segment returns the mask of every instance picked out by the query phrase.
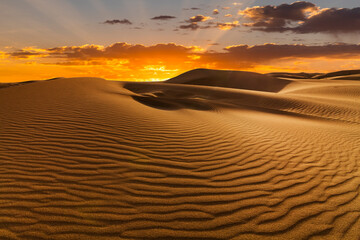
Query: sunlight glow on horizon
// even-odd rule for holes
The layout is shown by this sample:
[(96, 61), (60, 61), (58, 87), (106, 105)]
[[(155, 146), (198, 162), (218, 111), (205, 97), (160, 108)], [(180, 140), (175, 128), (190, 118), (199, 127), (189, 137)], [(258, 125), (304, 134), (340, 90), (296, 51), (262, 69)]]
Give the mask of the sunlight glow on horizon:
[[(325, 72), (360, 68), (360, 44), (356, 35), (346, 34), (336, 36), (322, 32), (303, 34), (289, 31), (285, 32), (257, 31), (246, 26), (264, 26), (271, 23), (272, 16), (266, 19), (264, 14), (258, 11), (265, 6), (292, 5), (296, 1), (284, 1), (272, 0), (266, 3), (253, 0), (195, 1), (173, 1), (155, 0), (151, 2), (144, 0), (128, 1), (124, 0), (112, 1), (81, 0), (77, 1), (66, 0), (62, 2), (38, 0), (13, 0), (5, 4), (0, 2), (0, 8), (5, 10), (0, 19), (0, 31), (6, 38), (0, 39), (0, 82), (9, 82), (44, 79), (59, 77), (99, 77), (109, 79), (131, 81), (162, 81), (196, 68), (204, 68), (249, 71), (264, 73), (277, 71), (296, 72)], [(350, 9), (358, 6), (352, 0), (346, 3), (329, 3), (324, 0), (320, 0), (304, 10), (308, 18), (330, 9), (342, 9), (342, 5)], [(105, 24), (107, 19), (116, 19), (120, 22)], [(303, 52), (294, 46), (308, 47), (307, 52)], [(170, 19), (154, 19), (155, 16), (170, 16)], [(260, 21), (251, 21), (252, 16), (258, 17)], [(353, 53), (351, 48), (359, 48)], [(296, 24), (304, 23), (305, 18)], [(17, 17), (10, 18), (15, 12)], [(128, 20), (122, 23), (119, 19)], [(247, 16), (244, 10), (249, 10)]]
[[(252, 66), (236, 67), (238, 68), (231, 67), (227, 68), (221, 67), (217, 67), (216, 63), (208, 62), (201, 62), (196, 64), (190, 59), (189, 63), (181, 62), (173, 62), (168, 65), (165, 63), (160, 64), (140, 65), (142, 66), (131, 65), (129, 60), (123, 59), (103, 60), (103, 62), (87, 62), (63, 64), (40, 62), (34, 61), (35, 57), (25, 60), (15, 61), (4, 57), (4, 53), (1, 53), (2, 59), (0, 59), (0, 82), (18, 82), (30, 80), (43, 80), (58, 77), (98, 77), (111, 80), (128, 81), (163, 81), (195, 68), (206, 68), (228, 70), (250, 71), (262, 73), (277, 72), (328, 72), (337, 70), (352, 69), (360, 68), (360, 59), (336, 59), (320, 58), (308, 59), (304, 58), (288, 59), (279, 60), (276, 64), (259, 64)], [(193, 59), (195, 61), (200, 59)]]

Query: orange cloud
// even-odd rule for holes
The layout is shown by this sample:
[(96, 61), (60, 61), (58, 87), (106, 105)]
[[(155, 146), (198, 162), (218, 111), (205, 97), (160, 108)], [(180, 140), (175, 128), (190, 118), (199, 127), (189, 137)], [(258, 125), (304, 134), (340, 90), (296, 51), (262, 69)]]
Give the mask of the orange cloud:
[(65, 77), (88, 76), (131, 81), (156, 80), (167, 79), (185, 71), (196, 68), (206, 68), (259, 71), (263, 72), (275, 70), (300, 71), (327, 71), (340, 70), (347, 66), (354, 68), (360, 68), (360, 44), (331, 44), (322, 46), (265, 44), (252, 46), (246, 45), (229, 46), (220, 51), (208, 51), (196, 46), (185, 46), (172, 43), (147, 46), (139, 44), (131, 44), (119, 42), (108, 46), (94, 45), (72, 46), (64, 46), (44, 49), (31, 47), (9, 52), (0, 52), (0, 82), (19, 81), (34, 79), (43, 79), (57, 77)]
[(221, 30), (229, 30), (233, 28), (238, 27), (240, 26), (238, 21), (232, 21), (234, 22), (218, 23), (217, 24), (217, 28)]
[[(190, 17), (188, 21), (187, 19), (187, 22), (194, 23), (200, 22), (204, 22), (208, 20), (213, 19), (211, 17), (202, 15), (195, 15), (197, 16)], [(216, 8), (215, 10), (217, 10)]]
[(8, 57), (8, 53), (0, 51), (0, 59), (4, 59)]

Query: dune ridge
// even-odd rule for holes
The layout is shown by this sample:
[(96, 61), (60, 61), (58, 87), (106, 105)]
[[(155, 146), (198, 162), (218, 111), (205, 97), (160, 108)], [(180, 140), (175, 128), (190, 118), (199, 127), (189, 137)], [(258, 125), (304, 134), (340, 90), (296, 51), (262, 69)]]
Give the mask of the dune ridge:
[[(351, 80), (315, 79), (283, 79), (250, 73), (215, 71), (202, 69), (162, 83), (115, 82), (97, 78), (62, 78), (0, 88), (0, 239), (309, 239), (360, 239), (360, 82)], [(212, 76), (209, 81), (211, 86), (206, 85), (207, 76)]]

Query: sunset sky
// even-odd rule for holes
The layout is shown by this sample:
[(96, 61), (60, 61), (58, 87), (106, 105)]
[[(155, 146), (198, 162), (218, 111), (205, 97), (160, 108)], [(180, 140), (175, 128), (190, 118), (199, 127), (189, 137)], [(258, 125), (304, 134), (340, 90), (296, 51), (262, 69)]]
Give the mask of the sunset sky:
[(232, 1), (222, 0), (85, 0), (2, 0), (0, 5), (0, 82), (8, 82), (43, 79), (58, 77), (100, 77), (111, 79), (135, 81), (158, 80), (166, 79), (195, 68), (225, 69), (264, 72), (284, 71), (291, 72), (324, 72), (348, 69), (360, 69), (360, 4), (358, 0), (320, 0), (311, 2), (243, 0)]

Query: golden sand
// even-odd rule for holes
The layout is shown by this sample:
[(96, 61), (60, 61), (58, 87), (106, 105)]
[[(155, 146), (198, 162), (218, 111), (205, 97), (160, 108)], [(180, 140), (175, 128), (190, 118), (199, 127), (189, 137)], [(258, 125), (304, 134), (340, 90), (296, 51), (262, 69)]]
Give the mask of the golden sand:
[(357, 75), (352, 79), (352, 75), (305, 79), (291, 75), (274, 77), (252, 73), (203, 70), (196, 70), (162, 83), (139, 83), (107, 81), (99, 78), (65, 78), (21, 84), (0, 85), (0, 239), (240, 239), (360, 239), (360, 82)]

